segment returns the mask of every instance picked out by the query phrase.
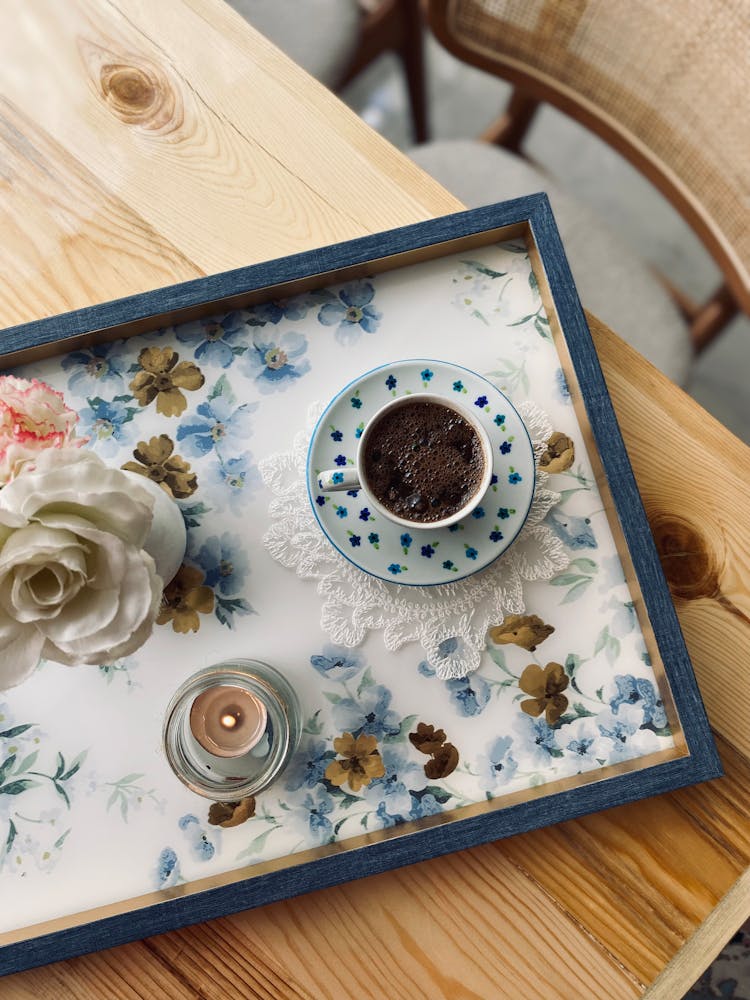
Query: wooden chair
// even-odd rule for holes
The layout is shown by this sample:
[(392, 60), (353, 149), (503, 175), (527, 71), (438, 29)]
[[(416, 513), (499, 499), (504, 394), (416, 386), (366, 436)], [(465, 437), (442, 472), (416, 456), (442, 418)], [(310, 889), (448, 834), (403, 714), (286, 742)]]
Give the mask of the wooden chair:
[(503, 114), (481, 138), (518, 152), (542, 101), (549, 103), (590, 129), (625, 157), (661, 191), (686, 220), (721, 269), (723, 281), (706, 302), (698, 305), (670, 286), (669, 290), (688, 324), (695, 353), (702, 351), (739, 310), (750, 311), (750, 9), (745, 0), (573, 0), (429, 0), (426, 6), (429, 25), (440, 42), (459, 59), (511, 82), (515, 89)]

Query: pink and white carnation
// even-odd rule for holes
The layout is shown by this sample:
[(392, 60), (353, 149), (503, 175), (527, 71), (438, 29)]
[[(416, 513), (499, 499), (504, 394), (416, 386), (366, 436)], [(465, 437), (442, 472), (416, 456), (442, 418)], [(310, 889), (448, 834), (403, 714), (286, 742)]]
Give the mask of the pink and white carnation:
[(0, 487), (10, 482), (44, 450), (77, 447), (86, 442), (85, 438), (76, 438), (75, 427), (78, 421), (78, 414), (65, 405), (62, 394), (36, 379), (27, 380), (10, 375), (0, 376)]

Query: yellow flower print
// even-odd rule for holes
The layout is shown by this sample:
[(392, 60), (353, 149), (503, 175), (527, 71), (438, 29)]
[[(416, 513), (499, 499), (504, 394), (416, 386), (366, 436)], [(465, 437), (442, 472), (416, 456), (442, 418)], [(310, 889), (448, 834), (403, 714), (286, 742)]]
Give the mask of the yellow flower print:
[(548, 440), (546, 448), (539, 461), (539, 468), (548, 473), (560, 473), (570, 468), (574, 462), (575, 454), (574, 442), (566, 435), (561, 432), (554, 432)]
[(199, 368), (192, 362), (179, 362), (179, 354), (171, 348), (146, 347), (142, 349), (137, 360), (142, 370), (137, 372), (130, 384), (130, 389), (141, 406), (147, 406), (156, 398), (156, 410), (164, 416), (178, 416), (186, 409), (187, 401), (182, 390), (195, 391), (204, 384), (205, 379)]
[(168, 584), (163, 593), (161, 608), (156, 622), (161, 625), (171, 622), (174, 631), (178, 633), (197, 632), (200, 627), (199, 614), (211, 614), (214, 609), (214, 593), (210, 586), (204, 585), (205, 574), (196, 567), (183, 564), (172, 581)]
[(490, 629), (489, 635), (493, 642), (499, 645), (508, 644), (513, 644), (532, 652), (555, 631), (554, 627), (544, 623), (540, 616), (533, 615), (507, 615), (501, 624)]
[(549, 662), (544, 669), (535, 663), (526, 667), (519, 681), (519, 686), (524, 693), (529, 694), (531, 698), (520, 703), (520, 707), (527, 714), (537, 718), (544, 712), (548, 725), (554, 725), (564, 713), (568, 706), (568, 698), (561, 693), (568, 687), (569, 679), (560, 663)]
[(139, 442), (133, 454), (137, 462), (127, 462), (121, 467), (125, 470), (135, 472), (151, 480), (176, 499), (184, 499), (190, 496), (197, 490), (197, 475), (190, 471), (192, 466), (180, 456), (173, 453), (174, 443), (167, 435), (162, 434), (157, 437), (152, 437), (148, 443), (143, 441)]
[(355, 739), (351, 733), (346, 732), (340, 737), (334, 738), (334, 750), (345, 759), (331, 761), (325, 772), (325, 778), (337, 787), (347, 784), (355, 793), (373, 779), (384, 776), (385, 768), (380, 754), (377, 748), (377, 737), (363, 733)]

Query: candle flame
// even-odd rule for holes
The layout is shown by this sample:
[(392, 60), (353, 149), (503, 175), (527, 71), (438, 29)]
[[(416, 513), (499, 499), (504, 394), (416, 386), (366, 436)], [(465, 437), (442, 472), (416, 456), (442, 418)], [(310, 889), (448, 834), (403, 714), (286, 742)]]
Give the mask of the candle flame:
[(220, 720), (220, 724), (226, 729), (231, 730), (237, 725), (238, 719), (236, 715), (228, 713), (226, 713), (221, 716)]

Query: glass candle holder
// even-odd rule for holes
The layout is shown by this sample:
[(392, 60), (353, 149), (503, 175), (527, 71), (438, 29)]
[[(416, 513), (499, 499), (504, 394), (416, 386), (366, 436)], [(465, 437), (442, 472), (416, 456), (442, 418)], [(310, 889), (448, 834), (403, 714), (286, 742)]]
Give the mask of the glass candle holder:
[(211, 666), (193, 675), (175, 693), (166, 711), (163, 738), (167, 760), (178, 778), (194, 792), (215, 801), (233, 801), (256, 794), (271, 783), (285, 767), (298, 744), (301, 731), (301, 712), (297, 696), (288, 682), (278, 671), (261, 661), (246, 659), (233, 659)]

